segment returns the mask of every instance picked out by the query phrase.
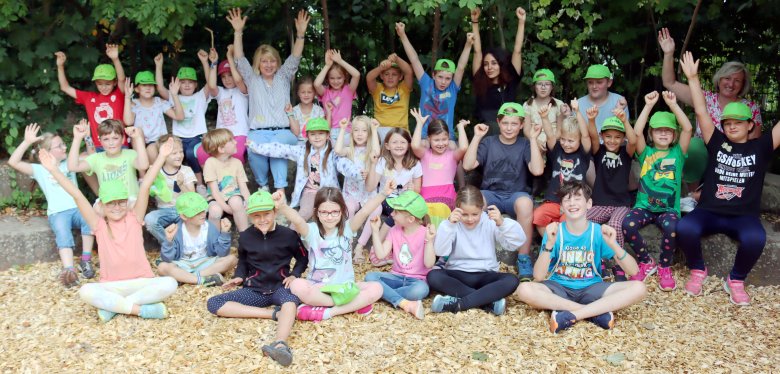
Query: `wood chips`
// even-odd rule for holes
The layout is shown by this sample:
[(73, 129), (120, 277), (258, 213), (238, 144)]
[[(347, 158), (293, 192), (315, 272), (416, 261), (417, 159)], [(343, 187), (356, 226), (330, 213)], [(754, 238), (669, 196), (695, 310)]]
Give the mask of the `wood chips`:
[[(679, 289), (667, 294), (656, 287), (655, 277), (648, 281), (649, 295), (642, 303), (617, 313), (616, 327), (609, 332), (584, 321), (556, 337), (548, 331), (549, 313), (533, 310), (513, 299), (508, 300), (506, 316), (496, 317), (478, 309), (456, 314), (428, 314), (421, 322), (381, 301), (376, 304), (373, 313), (365, 317), (350, 314), (319, 323), (297, 322), (289, 342), (294, 354), (293, 364), (286, 372), (549, 372), (566, 373), (631, 372), (777, 372), (780, 368), (780, 287), (747, 288), (753, 298), (752, 306), (738, 307), (730, 304), (719, 279), (709, 277), (703, 297), (688, 297), (682, 289), (681, 266), (675, 269)], [(0, 273), (0, 297), (2, 308), (2, 334), (0, 338), (1, 368), (3, 372), (182, 372), (205, 373), (281, 372), (286, 370), (260, 353), (260, 346), (271, 341), (276, 327), (274, 321), (218, 318), (206, 311), (206, 298), (223, 292), (219, 289), (183, 285), (165, 302), (172, 315), (166, 320), (145, 320), (130, 316), (118, 316), (105, 325), (97, 320), (96, 309), (80, 301), (77, 289), (65, 289), (54, 280), (59, 270), (59, 263), (45, 263)], [(356, 266), (358, 280), (370, 269), (369, 265)], [(431, 297), (424, 302), (429, 313)]]

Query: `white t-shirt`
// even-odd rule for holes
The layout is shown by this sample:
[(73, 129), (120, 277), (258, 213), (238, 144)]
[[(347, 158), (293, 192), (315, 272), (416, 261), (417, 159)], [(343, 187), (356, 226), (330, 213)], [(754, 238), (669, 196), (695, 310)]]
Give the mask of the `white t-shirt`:
[(164, 101), (159, 97), (154, 97), (152, 107), (143, 106), (138, 99), (133, 99), (131, 109), (135, 116), (134, 126), (142, 129), (144, 134), (145, 142), (150, 143), (156, 141), (168, 132), (164, 116), (164, 113), (174, 105), (169, 101)]
[(190, 260), (199, 259), (207, 256), (207, 246), (208, 226), (208, 222), (205, 222), (201, 227), (197, 237), (192, 237), (186, 228), (187, 227), (182, 227), (183, 244), (181, 259), (184, 260)]
[(227, 89), (220, 86), (218, 94), (216, 98), (218, 105), (218, 113), (217, 117), (216, 128), (224, 128), (230, 130), (234, 136), (247, 136), (249, 130), (248, 123), (248, 96), (240, 92), (238, 88)]
[[(173, 120), (173, 135), (183, 138), (192, 138), (207, 132), (205, 116), (211, 97), (207, 97), (206, 92), (207, 88), (205, 87), (190, 96), (178, 95), (183, 108), (185, 119), (181, 121)], [(173, 103), (172, 96), (169, 96), (169, 102)]]
[(381, 176), (380, 181), (379, 191), (384, 191), (386, 182), (391, 179), (392, 179), (397, 186), (403, 186), (397, 189), (387, 197), (396, 197), (401, 193), (408, 190), (413, 190), (412, 180), (423, 176), (421, 164), (419, 161), (410, 169), (403, 168), (399, 170), (394, 169), (390, 170), (386, 170), (386, 162), (384, 158), (380, 157), (375, 167), (375, 172)]

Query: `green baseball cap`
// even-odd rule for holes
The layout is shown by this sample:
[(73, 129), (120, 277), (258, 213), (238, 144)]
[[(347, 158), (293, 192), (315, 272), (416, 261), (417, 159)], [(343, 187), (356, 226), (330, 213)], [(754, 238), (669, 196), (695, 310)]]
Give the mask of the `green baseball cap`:
[(158, 174), (153, 184), (150, 188), (150, 196), (155, 197), (164, 202), (169, 202), (172, 200), (173, 196), (172, 192), (168, 185), (166, 177), (162, 173), (158, 173)]
[(247, 204), (247, 214), (264, 211), (269, 211), (274, 209), (275, 205), (271, 195), (268, 191), (262, 190), (258, 190), (249, 197)]
[(129, 194), (128, 189), (124, 181), (120, 179), (108, 180), (110, 181), (101, 182), (99, 186), (99, 192), (98, 194), (101, 201), (104, 204), (111, 202), (111, 201), (129, 199)]
[(142, 71), (137, 73), (135, 77), (135, 81), (134, 81), (136, 85), (143, 85), (156, 84), (154, 74), (150, 71)]
[(190, 67), (182, 67), (178, 70), (177, 74), (177, 78), (181, 79), (197, 81), (197, 73), (195, 69)]
[(608, 67), (604, 65), (597, 64), (595, 65), (591, 65), (588, 69), (586, 75), (583, 79), (600, 79), (605, 78), (612, 79), (612, 74)]
[(721, 119), (751, 120), (752, 118), (752, 112), (750, 108), (745, 104), (741, 102), (732, 102), (725, 106), (721, 116)]
[(332, 284), (326, 285), (320, 288), (321, 292), (329, 294), (332, 298), (335, 305), (337, 306), (344, 305), (350, 302), (355, 299), (358, 295), (360, 291), (359, 287), (353, 282), (345, 282), (347, 283), (336, 284)]
[(650, 128), (656, 129), (657, 128), (669, 128), (676, 131), (678, 127), (676, 118), (674, 114), (669, 112), (663, 111), (659, 111), (654, 113), (650, 119), (649, 123)]
[(616, 130), (625, 133), (625, 127), (623, 123), (619, 118), (615, 116), (611, 116), (604, 120), (601, 127), (601, 132), (608, 130)]
[(549, 81), (553, 83), (555, 83), (555, 77), (552, 71), (548, 69), (538, 69), (534, 74), (533, 78), (533, 82), (535, 83), (539, 81)]
[(113, 65), (109, 64), (99, 64), (95, 69), (93, 74), (92, 81), (99, 80), (114, 80), (117, 76), (116, 71)]
[(406, 211), (415, 217), (421, 219), (428, 214), (428, 207), (423, 197), (414, 191), (409, 190), (400, 194), (398, 197), (386, 199), (387, 204), (395, 210)]
[(330, 125), (326, 119), (321, 117), (316, 117), (318, 118), (313, 118), (308, 121), (306, 125), (306, 132), (317, 131), (330, 131)]
[(185, 192), (178, 197), (176, 203), (176, 212), (188, 218), (194, 217), (196, 215), (207, 210), (208, 208), (208, 203), (204, 197), (195, 192)]
[[(456, 69), (456, 65), (452, 60), (446, 59), (438, 59), (434, 67), (434, 71), (444, 71), (452, 73), (455, 73)], [(445, 66), (446, 63), (446, 68)]]
[[(520, 104), (512, 102), (503, 103), (498, 112), (498, 115), (510, 116), (525, 117), (524, 107)], [(512, 109), (516, 112), (508, 112), (507, 109)]]

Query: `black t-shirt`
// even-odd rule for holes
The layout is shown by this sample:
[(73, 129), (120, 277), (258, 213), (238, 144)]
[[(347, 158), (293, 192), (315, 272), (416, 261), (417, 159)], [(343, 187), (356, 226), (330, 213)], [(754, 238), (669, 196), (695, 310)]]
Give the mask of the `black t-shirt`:
[[(303, 245), (298, 234), (291, 229), (277, 224), (274, 230), (264, 234), (253, 226), (240, 233), (238, 240), (238, 263), (234, 276), (244, 279), (244, 286), (266, 293), (273, 292), (282, 286), (282, 280), (291, 274), (299, 278), (306, 269), (308, 264), (307, 250)], [(290, 271), (290, 264), (293, 257), (296, 261), (294, 268)]]
[(594, 206), (631, 206), (631, 197), (628, 190), (628, 186), (632, 160), (626, 149), (625, 145), (621, 146), (618, 153), (609, 152), (606, 147), (602, 145), (594, 156), (594, 161), (596, 177), (594, 182), (592, 198)]
[(496, 84), (489, 85), (485, 93), (481, 95), (477, 94), (476, 97), (475, 116), (480, 123), (494, 122), (497, 117), (497, 113), (502, 104), (509, 102), (516, 102), (517, 90), (520, 78), (513, 66), (507, 66), (511, 73), (511, 79), (506, 85)]
[(556, 202), (560, 202), (557, 193), (563, 183), (567, 181), (574, 180), (583, 181), (589, 166), (590, 155), (584, 151), (582, 145), (574, 153), (565, 153), (560, 144), (556, 142), (554, 148), (547, 153), (547, 167), (550, 167), (552, 171), (551, 179), (544, 196), (545, 200)]
[(499, 136), (489, 136), (482, 139), (477, 150), (477, 160), (483, 171), (483, 178), (481, 189), (502, 192), (530, 192), (529, 180), (530, 181), (528, 164), (531, 160), (530, 143), (528, 139), (518, 137), (513, 144), (505, 144), (500, 141)]
[(766, 133), (757, 139), (749, 140), (745, 143), (732, 143), (721, 131), (714, 131), (707, 146), (709, 156), (703, 179), (703, 186), (700, 201), (697, 208), (705, 209), (719, 214), (730, 215), (757, 215), (760, 211), (760, 204), (764, 178), (773, 153), (773, 140), (771, 131)]

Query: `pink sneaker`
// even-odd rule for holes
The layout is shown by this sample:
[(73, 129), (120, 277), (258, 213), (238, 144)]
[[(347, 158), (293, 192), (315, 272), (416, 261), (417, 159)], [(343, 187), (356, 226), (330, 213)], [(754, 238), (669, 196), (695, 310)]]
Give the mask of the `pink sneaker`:
[(693, 296), (700, 296), (702, 293), (702, 287), (705, 280), (708, 274), (706, 267), (704, 271), (695, 269), (690, 271), (689, 279), (685, 284), (685, 289), (687, 293)]
[(644, 281), (650, 276), (654, 274), (658, 268), (656, 262), (651, 258), (649, 263), (640, 262), (638, 265), (639, 271), (635, 275), (631, 276), (630, 280)]
[(369, 314), (373, 311), (373, 304), (370, 304), (366, 306), (357, 310), (356, 313), (362, 316), (365, 316)]
[(667, 292), (676, 289), (676, 283), (672, 273), (671, 267), (662, 267), (658, 266), (658, 277), (660, 289)]
[(323, 320), (324, 311), (328, 308), (320, 306), (300, 305), (297, 311), (297, 319), (304, 321), (311, 321), (318, 322)]
[(750, 298), (749, 294), (745, 291), (744, 287), (744, 281), (735, 280), (731, 280), (729, 275), (724, 282), (724, 290), (730, 295), (730, 299), (731, 303), (741, 306), (746, 306), (750, 304)]

